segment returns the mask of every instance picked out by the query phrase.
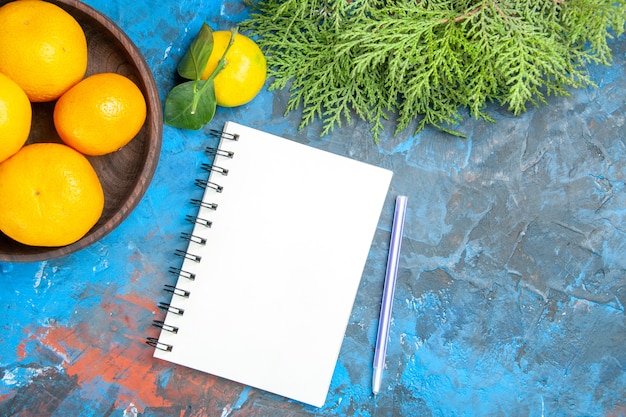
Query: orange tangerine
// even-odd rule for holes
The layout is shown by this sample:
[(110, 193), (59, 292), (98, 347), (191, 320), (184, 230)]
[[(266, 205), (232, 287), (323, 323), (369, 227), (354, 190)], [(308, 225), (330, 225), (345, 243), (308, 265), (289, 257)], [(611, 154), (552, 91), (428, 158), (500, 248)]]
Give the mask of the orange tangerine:
[(48, 2), (39, 0), (21, 0), (7, 3), (0, 8), (0, 71), (20, 85), (32, 102), (42, 102), (54, 100), (83, 78), (86, 71), (88, 58), (86, 38), (83, 29), (71, 15), (60, 7)]
[(144, 97), (141, 91), (133, 81), (126, 77), (115, 73), (102, 73), (90, 76), (82, 80), (59, 98), (54, 109), (54, 124), (59, 135), (66, 144), (87, 155), (103, 155), (116, 151), (131, 141), (141, 129), (146, 119), (147, 105)]
[(14, 81), (0, 73), (0, 163), (17, 152), (25, 143), (28, 138), (31, 127), (32, 111), (31, 104), (23, 90)]
[(24, 146), (14, 155), (0, 164), (0, 230), (11, 238), (26, 245), (51, 247), (71, 244), (83, 237), (97, 222), (102, 214), (104, 206), (104, 193), (97, 174), (86, 157), (66, 145), (55, 143), (37, 143)]

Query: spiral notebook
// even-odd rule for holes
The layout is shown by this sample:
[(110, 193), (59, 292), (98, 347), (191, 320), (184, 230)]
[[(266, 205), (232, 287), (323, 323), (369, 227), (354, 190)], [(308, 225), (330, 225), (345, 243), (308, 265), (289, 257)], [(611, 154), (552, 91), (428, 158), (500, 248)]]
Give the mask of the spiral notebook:
[(177, 284), (165, 287), (172, 299), (160, 305), (167, 313), (154, 324), (161, 328), (160, 337), (147, 340), (155, 349), (155, 357), (318, 407), (324, 404), (365, 264), (392, 176), (391, 171), (324, 151), (229, 121), (218, 135), (222, 138), (217, 149), (207, 149), (214, 157), (207, 179), (197, 180), (205, 189), (202, 200), (191, 200), (198, 207), (192, 233), (183, 235), (189, 240), (187, 251), (177, 253), (183, 259), (175, 267)]

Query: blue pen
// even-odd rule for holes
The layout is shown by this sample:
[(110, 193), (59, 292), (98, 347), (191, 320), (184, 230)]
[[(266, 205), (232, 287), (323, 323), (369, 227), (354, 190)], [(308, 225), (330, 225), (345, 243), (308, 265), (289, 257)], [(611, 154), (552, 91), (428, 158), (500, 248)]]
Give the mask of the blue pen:
[(372, 391), (375, 396), (380, 390), (382, 377), (386, 354), (393, 303), (399, 260), (407, 203), (407, 196), (398, 196), (396, 199), (394, 216), (388, 258), (382, 302), (373, 365), (373, 376)]

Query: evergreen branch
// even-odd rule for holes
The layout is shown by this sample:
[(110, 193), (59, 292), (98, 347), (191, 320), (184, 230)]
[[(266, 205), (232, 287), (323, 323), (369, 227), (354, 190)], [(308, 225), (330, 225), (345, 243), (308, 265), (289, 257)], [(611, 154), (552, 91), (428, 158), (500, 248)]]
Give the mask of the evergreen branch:
[(467, 109), (473, 117), (493, 122), (486, 110), (487, 103), (496, 102), (517, 114), (526, 111), (528, 105), (538, 106), (544, 104), (548, 95), (568, 95), (571, 89), (594, 85), (585, 67), (590, 63), (609, 65), (612, 60), (609, 40), (622, 35), (626, 20), (626, 0), (283, 0), (248, 0), (254, 11), (240, 27), (254, 34), (268, 58), (271, 89), (289, 88), (290, 97), (285, 113), (302, 108), (301, 129), (317, 118), (323, 121), (323, 135), (355, 117), (370, 123), (374, 140), (378, 139), (389, 113), (396, 113), (396, 134), (417, 121), (416, 132), (429, 125), (448, 131), (462, 120), (460, 109)]

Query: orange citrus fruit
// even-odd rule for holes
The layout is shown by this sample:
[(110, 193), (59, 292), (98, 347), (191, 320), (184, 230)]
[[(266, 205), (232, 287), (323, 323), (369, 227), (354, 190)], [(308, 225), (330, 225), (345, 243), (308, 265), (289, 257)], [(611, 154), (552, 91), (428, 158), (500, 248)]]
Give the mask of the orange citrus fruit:
[(30, 132), (31, 127), (32, 111), (31, 104), (23, 90), (11, 79), (0, 73), (0, 163), (17, 152), (25, 143)]
[[(227, 64), (214, 79), (214, 85), (217, 104), (223, 107), (234, 107), (248, 103), (261, 91), (266, 79), (266, 59), (258, 45), (248, 37), (238, 33), (225, 58)], [(213, 49), (201, 78), (206, 79), (213, 73), (225, 51), (230, 40), (231, 31), (214, 31), (213, 36)]]
[(83, 29), (71, 15), (60, 7), (45, 1), (35, 0), (11, 1), (0, 8), (0, 71), (20, 85), (32, 102), (42, 102), (54, 100), (80, 80), (86, 72), (88, 55), (86, 39)]
[(66, 144), (87, 155), (104, 155), (118, 150), (132, 140), (142, 128), (146, 118), (147, 104), (141, 91), (133, 81), (122, 75), (114, 73), (100, 73), (85, 78), (61, 96), (55, 105), (54, 112), (54, 124), (59, 135)]
[(104, 196), (102, 186), (94, 169), (86, 157), (68, 146), (57, 143), (38, 143), (24, 146), (14, 155), (0, 164), (0, 230), (13, 239), (26, 245), (47, 247), (68, 245), (79, 240), (96, 224), (102, 214), (104, 206)]

